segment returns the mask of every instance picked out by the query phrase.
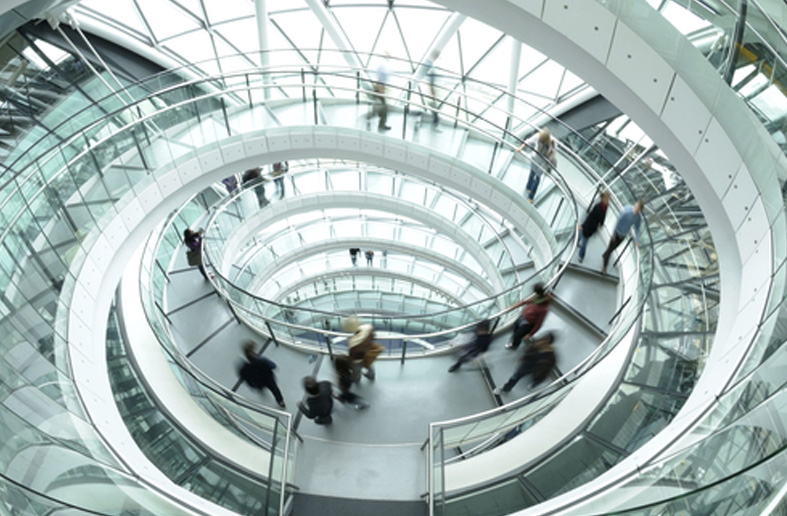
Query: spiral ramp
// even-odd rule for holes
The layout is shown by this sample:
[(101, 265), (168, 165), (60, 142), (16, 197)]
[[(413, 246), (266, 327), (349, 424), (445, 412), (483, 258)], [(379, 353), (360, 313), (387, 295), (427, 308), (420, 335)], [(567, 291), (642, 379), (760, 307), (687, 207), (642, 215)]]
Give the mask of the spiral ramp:
[[(780, 329), (777, 306), (783, 296), (779, 273), (783, 260), (784, 211), (780, 185), (785, 177), (785, 159), (747, 108), (714, 76), (693, 74), (707, 63), (687, 49), (672, 54), (663, 39), (650, 40), (654, 25), (662, 35), (673, 33), (664, 20), (641, 7), (578, 5), (496, 3), (482, 10), (472, 2), (442, 2), (521, 38), (546, 47), (638, 122), (669, 155), (706, 218), (719, 260), (718, 323), (702, 374), (671, 423), (607, 471), (569, 491), (542, 501), (523, 513), (599, 513), (674, 499), (681, 491), (643, 482), (640, 471), (648, 475), (721, 441), (727, 428), (709, 424), (725, 417), (739, 425), (749, 417), (760, 433), (768, 431), (768, 443), (757, 449), (766, 457), (746, 464), (740, 475), (756, 466), (763, 482), (772, 482), (765, 495), (751, 496), (753, 510), (776, 513), (783, 489), (778, 476), (765, 477), (778, 454), (779, 387), (754, 395), (745, 382), (764, 383), (779, 360)], [(56, 331), (49, 354), (70, 375), (56, 374), (67, 413), (53, 414), (47, 400), (29, 389), (7, 400), (9, 428), (20, 428), (19, 413), (37, 414), (50, 439), (19, 449), (4, 475), (8, 511), (32, 511), (32, 500), (73, 511), (113, 512), (121, 495), (127, 510), (143, 513), (232, 513), (232, 508), (209, 505), (200, 494), (177, 485), (143, 453), (119, 415), (109, 378), (116, 355), (106, 347), (107, 313), (120, 280), (135, 282), (130, 259), (167, 214), (231, 173), (259, 164), (283, 160), (331, 158), (361, 161), (415, 175), (474, 195), (517, 219), (541, 222), (516, 228), (533, 245), (534, 264), (552, 263), (557, 249), (543, 209), (550, 204), (551, 189), (532, 207), (524, 203), (513, 186), (472, 169), (459, 158), (471, 137), (444, 130), (428, 147), (345, 127), (333, 128), (345, 105), (326, 118), (328, 127), (292, 124), (284, 130), (250, 130), (206, 141), (206, 147), (192, 134), (193, 151), (171, 152), (179, 147), (170, 133), (165, 158), (152, 149), (144, 156), (158, 165), (112, 205), (101, 220), (79, 226), (90, 228), (66, 265), (69, 269), (54, 310), (31, 304), (15, 323), (35, 334), (30, 317), (50, 310)], [(483, 491), (524, 464), (549, 463), (541, 456), (567, 443), (579, 423), (592, 417), (596, 404), (577, 412), (577, 402), (595, 393), (599, 405), (615, 385), (606, 367), (636, 359), (618, 347), (580, 381), (551, 415), (563, 417), (572, 410), (579, 422), (556, 431), (547, 416), (517, 438), (460, 461), (440, 465), (440, 482), (434, 482), (434, 465), (421, 449), (426, 424), (496, 408), (490, 388), (505, 378), (510, 361), (499, 336), (485, 360), (486, 372), (468, 371), (457, 377), (441, 377), (450, 360), (440, 354), (406, 361), (383, 360), (378, 383), (368, 388), (372, 408), (392, 406), (392, 410), (349, 414), (343, 439), (325, 445), (323, 455), (310, 455), (311, 449), (330, 441), (305, 422), (298, 424), (303, 441), (294, 457), (292, 485), (313, 496), (325, 514), (331, 497), (356, 500), (358, 511), (439, 511), (473, 514), (485, 514)], [(219, 384), (250, 399), (256, 396), (235, 385), (228, 348), (250, 332), (195, 273), (181, 273), (183, 253), (173, 258), (166, 310), (182, 352)], [(625, 304), (628, 281), (619, 285), (575, 265), (568, 265), (554, 289), (559, 299), (549, 323), (572, 337), (560, 354), (559, 370), (571, 370), (603, 340), (605, 329), (591, 321), (605, 321)], [(262, 455), (247, 444), (218, 445), (226, 431), (191, 412), (192, 420), (180, 420), (186, 431), (200, 437), (204, 446), (253, 477), (258, 468), (242, 459)], [(296, 373), (281, 379), (286, 392), (298, 392), (301, 375), (327, 366), (324, 358), (315, 365), (286, 345), (267, 344), (273, 358)], [(33, 376), (46, 363), (29, 358), (18, 348), (4, 357)], [(269, 489), (264, 506), (275, 514), (278, 506), (305, 515), (306, 506), (291, 505)], [(361, 445), (376, 458), (343, 464), (348, 455), (330, 449)], [(43, 459), (56, 466), (27, 485), (19, 481)], [(385, 487), (375, 498), (367, 481), (384, 472), (400, 483), (374, 482)], [(522, 454), (547, 433), (553, 433), (553, 446)], [(566, 183), (581, 192), (593, 191), (581, 179), (566, 172)], [(54, 238), (63, 220), (52, 219), (40, 234)], [(134, 295), (122, 301), (121, 319), (134, 312)], [(423, 495), (427, 484), (428, 504), (385, 506), (384, 502), (412, 503)], [(190, 323), (196, 316), (215, 329), (209, 334)], [(597, 292), (615, 303), (581, 302)], [(148, 356), (138, 363), (140, 369), (162, 367)], [(328, 463), (335, 469), (323, 478), (314, 473)], [(124, 166), (135, 166), (132, 153), (121, 157)], [(176, 393), (171, 401), (187, 406), (190, 402)], [(446, 504), (452, 491), (465, 500)], [(633, 348), (638, 331), (625, 334)], [(291, 116), (301, 108), (281, 105)], [(191, 133), (219, 131), (194, 126)], [(87, 492), (99, 481), (103, 492)], [(288, 116), (271, 109), (273, 120)], [(220, 483), (226, 491), (233, 488), (226, 478)], [(102, 473), (89, 472), (97, 460)], [(628, 65), (631, 58), (647, 70)], [(414, 418), (402, 426), (403, 413)], [(511, 512), (501, 505), (493, 514)], [(593, 199), (579, 198), (582, 208)], [(455, 147), (438, 147), (437, 139)], [(448, 393), (442, 400), (429, 394)], [(649, 30), (635, 30), (647, 22)]]

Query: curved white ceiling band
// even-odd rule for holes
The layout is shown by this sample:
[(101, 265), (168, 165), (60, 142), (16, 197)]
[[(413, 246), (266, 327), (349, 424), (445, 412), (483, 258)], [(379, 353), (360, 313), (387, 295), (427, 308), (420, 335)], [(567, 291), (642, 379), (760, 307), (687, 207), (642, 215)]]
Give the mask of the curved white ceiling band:
[(470, 165), (423, 146), (353, 129), (319, 126), (303, 126), (268, 130), (231, 137), (182, 157), (142, 178), (139, 185), (115, 203), (116, 210), (110, 211), (87, 236), (72, 264), (61, 292), (60, 306), (69, 309), (56, 312), (58, 327), (64, 328), (73, 381), (95, 430), (113, 452), (124, 458), (125, 464), (143, 480), (188, 497), (193, 495), (169, 482), (138, 449), (118, 412), (110, 385), (106, 358), (105, 339), (108, 310), (129, 259), (161, 220), (196, 193), (227, 176), (260, 164), (300, 158), (339, 158), (357, 160), (419, 175), (463, 192), (508, 214), (522, 233), (532, 240), (543, 253), (539, 258), (547, 263), (557, 243), (539, 213), (522, 196)]
[[(423, 247), (405, 243), (376, 238), (365, 238), (364, 243), (369, 247), (375, 249), (385, 249), (390, 253), (397, 252), (406, 254), (428, 262), (437, 264), (454, 273), (469, 279), (470, 284), (474, 286), (490, 297), (497, 293), (486, 278), (466, 267), (438, 253), (425, 251)], [(261, 279), (252, 283), (249, 289), (253, 292), (261, 288), (262, 283), (275, 272), (303, 259), (303, 255), (310, 256), (321, 252), (339, 249), (347, 250), (352, 245), (357, 244), (358, 238), (343, 237), (309, 244), (299, 247), (298, 254), (292, 253), (285, 254), (258, 271), (254, 274)]]
[(501, 275), (497, 267), (480, 243), (464, 231), (461, 227), (429, 209), (412, 203), (403, 203), (401, 199), (365, 192), (356, 193), (345, 191), (338, 191), (329, 193), (303, 194), (296, 197), (285, 199), (261, 209), (246, 218), (243, 224), (230, 234), (226, 236), (219, 270), (228, 273), (234, 262), (234, 258), (254, 235), (278, 220), (285, 217), (333, 207), (349, 207), (370, 210), (379, 210), (413, 219), (426, 226), (433, 227), (441, 234), (457, 243), (462, 248), (475, 253), (474, 258), (479, 262), (493, 287), (499, 291), (503, 290)]

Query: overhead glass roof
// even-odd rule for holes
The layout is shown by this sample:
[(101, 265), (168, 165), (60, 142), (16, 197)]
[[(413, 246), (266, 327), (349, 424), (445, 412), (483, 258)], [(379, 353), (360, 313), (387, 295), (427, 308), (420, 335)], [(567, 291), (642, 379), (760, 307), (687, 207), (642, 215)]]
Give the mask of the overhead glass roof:
[[(199, 71), (206, 75), (244, 70), (258, 66), (256, 51), (260, 48), (254, 2), (246, 0), (83, 0), (76, 9), (75, 17), (84, 28), (98, 25), (120, 31), (150, 48), (151, 56), (159, 53), (185, 66), (198, 62)], [(374, 68), (376, 58), (370, 54), (391, 54), (393, 71), (409, 74), (418, 71), (418, 64), (428, 58), (439, 34), (448, 29), (451, 20), (458, 15), (434, 3), (422, 0), (369, 0), (362, 2), (346, 0), (331, 0), (328, 7), (331, 21), (347, 39), (359, 63), (364, 67)], [(507, 90), (511, 71), (512, 38), (476, 20), (461, 17), (461, 23), (442, 48), (435, 66), (465, 78), (480, 80)], [(295, 55), (305, 65), (347, 64), (324, 26), (305, 0), (267, 0), (270, 22), (268, 41), (270, 50), (298, 50), (270, 55), (270, 65), (291, 64)], [(546, 109), (587, 87), (577, 76), (533, 49), (523, 45), (518, 73), (517, 95), (531, 102), (538, 108)], [(456, 85), (442, 84), (442, 88), (451, 89)]]

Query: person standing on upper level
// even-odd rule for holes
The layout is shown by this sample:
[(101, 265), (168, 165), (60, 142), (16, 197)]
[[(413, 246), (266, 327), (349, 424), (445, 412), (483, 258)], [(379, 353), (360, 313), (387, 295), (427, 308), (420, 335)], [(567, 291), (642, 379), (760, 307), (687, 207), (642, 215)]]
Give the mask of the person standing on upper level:
[(606, 274), (608, 264), (611, 254), (623, 241), (633, 227), (635, 231), (635, 237), (634, 242), (637, 247), (639, 246), (639, 239), (641, 220), (641, 214), (644, 204), (642, 200), (637, 200), (634, 205), (628, 205), (624, 206), (618, 217), (616, 225), (606, 250), (602, 255), (603, 261), (602, 274)]
[(436, 84), (436, 76), (434, 68), (434, 61), (436, 61), (440, 54), (439, 50), (434, 50), (424, 63), (425, 74), (428, 80), (428, 91), (431, 98), (428, 102), (432, 109), (433, 116), (432, 120), (432, 124), (435, 131), (440, 132), (438, 127), (439, 123), (439, 104), (436, 95), (435, 82)]
[(526, 189), (526, 193), (528, 200), (532, 203), (537, 191), (540, 181), (543, 172), (549, 173), (553, 168), (557, 166), (556, 145), (556, 141), (548, 128), (544, 128), (520, 146), (517, 152), (521, 152), (527, 146), (532, 147), (534, 150), (531, 162), (531, 166)]
[(350, 248), (349, 251), (351, 257), (351, 261), (353, 266), (357, 266), (357, 261), (358, 257), (359, 253), (360, 255), (361, 249), (357, 248)]
[(603, 226), (609, 201), (610, 195), (608, 191), (604, 191), (599, 195), (600, 199), (598, 203), (594, 205), (579, 228), (579, 263), (583, 262), (585, 256), (587, 244), (589, 239), (599, 228)]
[(283, 162), (277, 162), (273, 164), (272, 169), (273, 169), (272, 176), (274, 177), (274, 181), (276, 193), (279, 199), (283, 199), (285, 194), (284, 179), (284, 174), (288, 173), (289, 167), (288, 160)]
[(385, 95), (389, 77), (388, 60), (390, 55), (386, 52), (382, 59), (379, 62), (376, 71), (376, 79), (373, 83), (373, 89), (374, 93), (373, 98), (375, 102), (373, 109), (367, 115), (367, 121), (375, 116), (379, 116), (378, 130), (382, 131), (386, 131), (392, 128), (386, 124), (387, 120), (387, 100)]
[(534, 286), (534, 295), (528, 299), (517, 303), (512, 307), (516, 308), (525, 306), (515, 324), (511, 342), (506, 345), (506, 349), (516, 349), (523, 340), (529, 340), (541, 327), (545, 318), (548, 313), (552, 299), (552, 295), (548, 293), (542, 283), (536, 283)]

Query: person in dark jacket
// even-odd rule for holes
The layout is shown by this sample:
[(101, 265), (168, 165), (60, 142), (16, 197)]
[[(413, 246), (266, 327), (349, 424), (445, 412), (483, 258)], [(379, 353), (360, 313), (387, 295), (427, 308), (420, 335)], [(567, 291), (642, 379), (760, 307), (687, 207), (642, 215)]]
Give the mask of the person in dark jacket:
[(474, 339), (461, 350), (457, 361), (448, 370), (448, 372), (453, 372), (459, 369), (463, 363), (467, 362), (486, 352), (491, 344), (492, 336), (490, 332), (490, 324), (489, 320), (483, 320), (476, 325)]
[(361, 249), (357, 248), (350, 248), (349, 251), (351, 258), (352, 264), (353, 266), (357, 266), (357, 258), (361, 251)]
[(529, 340), (540, 329), (547, 314), (552, 300), (551, 294), (547, 293), (542, 283), (536, 283), (534, 286), (534, 295), (530, 298), (513, 305), (514, 308), (525, 306), (515, 324), (512, 341), (505, 345), (507, 349), (516, 349), (523, 340)]
[(314, 419), (316, 424), (325, 425), (333, 423), (331, 414), (333, 406), (332, 389), (330, 382), (327, 381), (317, 382), (315, 378), (311, 376), (307, 376), (303, 380), (304, 389), (308, 395), (305, 402), (297, 404), (299, 409), (308, 419)]
[(353, 359), (346, 355), (338, 355), (334, 357), (334, 365), (336, 372), (340, 393), (337, 399), (343, 403), (349, 402), (358, 410), (368, 407), (368, 403), (360, 396), (350, 391), (352, 384), (357, 381), (360, 375), (359, 369), (360, 367), (360, 361)]
[(583, 222), (580, 226), (579, 237), (579, 263), (583, 262), (585, 256), (587, 244), (590, 237), (603, 225), (605, 218), (610, 195), (608, 191), (603, 191), (600, 195), (600, 199), (598, 203), (594, 205)]
[(286, 407), (282, 394), (276, 383), (274, 372), (276, 365), (273, 361), (259, 355), (254, 351), (255, 343), (249, 339), (244, 345), (244, 354), (247, 361), (240, 369), (240, 377), (244, 381), (252, 388), (260, 391), (265, 388), (269, 388), (281, 409)]
[(553, 345), (555, 336), (551, 333), (547, 333), (535, 339), (520, 359), (519, 363), (515, 371), (502, 388), (495, 389), (494, 393), (498, 395), (504, 392), (508, 393), (521, 378), (529, 374), (533, 377), (531, 386), (534, 387), (544, 381), (555, 366), (556, 360)]
[(265, 193), (265, 179), (262, 175), (262, 167), (254, 167), (256, 168), (249, 169), (243, 172), (242, 177), (242, 186), (246, 189), (253, 189), (257, 197), (259, 207), (262, 208), (268, 205), (269, 203)]
[(187, 227), (184, 231), (184, 245), (188, 248), (187, 257), (189, 260), (189, 265), (197, 265), (199, 270), (203, 277), (207, 280), (210, 279), (202, 262), (202, 238), (203, 230), (194, 231)]

